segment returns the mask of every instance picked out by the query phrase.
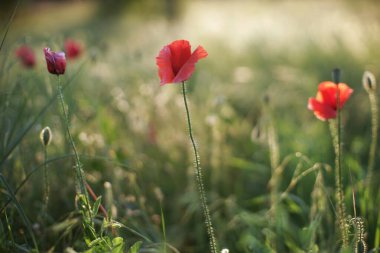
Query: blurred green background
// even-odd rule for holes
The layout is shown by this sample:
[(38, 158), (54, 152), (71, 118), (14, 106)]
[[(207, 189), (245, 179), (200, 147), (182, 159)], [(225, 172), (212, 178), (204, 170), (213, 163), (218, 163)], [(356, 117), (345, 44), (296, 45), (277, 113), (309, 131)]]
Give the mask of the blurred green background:
[[(270, 138), (274, 138), (278, 148), (280, 162), (289, 155), (299, 152), (309, 159), (294, 156), (284, 169), (278, 182), (278, 192), (285, 191), (297, 167), (304, 170), (319, 162), (333, 165), (334, 155), (327, 122), (318, 121), (307, 107), (308, 98), (315, 96), (319, 82), (331, 79), (331, 70), (338, 66), (342, 71), (342, 80), (355, 90), (343, 111), (344, 183), (348, 188), (347, 193), (348, 213), (353, 215), (351, 197), (353, 186), (365, 177), (371, 134), (369, 101), (361, 83), (363, 72), (369, 70), (379, 76), (380, 8), (378, 1), (216, 1), (155, 0), (137, 1), (24, 1), (20, 3), (1, 52), (0, 64), (1, 142), (0, 156), (4, 156), (14, 142), (17, 146), (0, 167), (15, 189), (26, 175), (41, 164), (43, 150), (38, 137), (43, 126), (51, 126), (54, 138), (48, 150), (50, 159), (58, 158), (49, 164), (52, 193), (47, 230), (35, 230), (44, 241), (42, 247), (62, 250), (69, 246), (81, 249), (79, 225), (66, 233), (56, 225), (67, 222), (74, 207), (74, 185), (70, 159), (64, 156), (71, 152), (65, 139), (57, 103), (53, 103), (40, 117), (36, 117), (55, 95), (56, 78), (47, 72), (42, 49), (48, 47), (55, 51), (63, 50), (64, 39), (71, 38), (82, 43), (85, 53), (77, 60), (68, 62), (63, 81), (70, 84), (65, 91), (65, 99), (69, 109), (72, 132), (76, 139), (88, 181), (98, 195), (104, 195), (104, 182), (111, 182), (114, 198), (115, 219), (158, 242), (163, 241), (160, 223), (160, 197), (156, 192), (161, 192), (166, 225), (167, 241), (182, 252), (207, 252), (207, 238), (198, 204), (198, 197), (194, 183), (192, 155), (189, 143), (180, 86), (170, 85), (160, 87), (155, 58), (162, 47), (177, 39), (188, 39), (194, 48), (201, 44), (210, 55), (197, 64), (195, 73), (187, 83), (195, 134), (200, 149), (211, 210), (220, 246), (229, 248), (231, 252), (287, 252), (319, 252), (330, 252), (338, 244), (333, 225), (334, 213), (329, 201), (334, 201), (332, 171), (325, 171), (323, 184), (326, 206), (319, 206), (317, 218), (309, 215), (314, 201), (311, 196), (316, 188), (316, 174), (306, 175), (292, 191), (292, 197), (283, 202), (274, 226), (266, 215), (271, 205), (269, 181), (271, 177)], [(17, 195), (34, 224), (41, 224), (42, 186), (42, 173), (39, 169), (27, 182)], [(22, 44), (29, 44), (36, 51), (37, 63), (35, 69), (25, 70), (15, 57), (15, 50)], [(16, 3), (2, 0), (0, 4), (0, 22), (3, 35)], [(369, 249), (374, 248), (376, 223), (367, 224)], [(12, 223), (23, 228), (14, 213)], [(24, 130), (34, 119), (38, 119), (30, 129)], [(353, 175), (354, 183), (350, 182), (348, 168)], [(125, 233), (131, 242), (137, 239)], [(270, 244), (274, 240), (279, 241), (276, 246)]]

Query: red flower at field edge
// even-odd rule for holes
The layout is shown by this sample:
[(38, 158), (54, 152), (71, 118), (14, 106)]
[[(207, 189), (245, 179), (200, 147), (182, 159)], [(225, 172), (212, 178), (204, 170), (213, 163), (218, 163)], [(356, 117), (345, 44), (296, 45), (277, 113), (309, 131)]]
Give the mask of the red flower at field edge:
[(28, 68), (32, 68), (35, 66), (36, 62), (35, 54), (34, 53), (33, 49), (26, 45), (21, 45), (16, 51), (16, 57), (20, 59), (24, 67)]
[(60, 75), (65, 73), (66, 65), (66, 60), (65, 53), (63, 52), (54, 52), (49, 49), (51, 48), (44, 48), (44, 52), (48, 71), (52, 74)]
[(318, 90), (317, 94), (315, 98), (309, 98), (308, 105), (308, 109), (312, 110), (317, 118), (323, 121), (329, 119), (336, 118), (337, 110), (337, 92), (339, 88), (339, 99), (340, 104), (339, 108), (341, 109), (351, 95), (353, 91), (351, 88), (344, 83), (339, 83), (338, 85), (330, 81), (326, 81), (319, 84)]
[(67, 39), (64, 44), (65, 51), (68, 59), (74, 59), (80, 56), (82, 52), (83, 51), (82, 46), (80, 43), (75, 41), (71, 39)]
[(191, 76), (195, 69), (195, 64), (201, 59), (207, 57), (208, 53), (206, 51), (202, 46), (198, 46), (191, 54), (191, 47), (189, 41), (185, 40), (177, 40), (165, 46), (160, 50), (159, 54), (156, 58), (156, 63), (158, 67), (158, 72), (160, 79), (160, 85), (164, 85), (170, 83), (179, 83), (188, 80)]

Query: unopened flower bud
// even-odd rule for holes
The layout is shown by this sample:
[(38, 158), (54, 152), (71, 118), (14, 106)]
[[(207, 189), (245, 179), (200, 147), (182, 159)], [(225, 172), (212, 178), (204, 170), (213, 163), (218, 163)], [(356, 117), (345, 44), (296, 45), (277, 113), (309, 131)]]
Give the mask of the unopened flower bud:
[(160, 188), (159, 187), (155, 187), (154, 189), (154, 193), (157, 199), (161, 202), (163, 200), (164, 196)]
[(40, 140), (41, 142), (45, 147), (49, 145), (51, 141), (52, 137), (52, 133), (50, 128), (48, 127), (46, 127), (42, 129), (40, 133)]
[(50, 48), (44, 48), (44, 53), (47, 65), (47, 67), (48, 71), (52, 74), (60, 75), (65, 73), (66, 65), (66, 60), (65, 53), (63, 52), (55, 52), (50, 50)]
[(375, 77), (371, 72), (367, 71), (365, 71), (363, 75), (362, 81), (364, 89), (368, 92), (372, 92), (376, 90), (376, 81)]
[(339, 68), (335, 68), (334, 70), (333, 68), (332, 75), (332, 79), (334, 83), (338, 85), (340, 82), (340, 80), (341, 72)]

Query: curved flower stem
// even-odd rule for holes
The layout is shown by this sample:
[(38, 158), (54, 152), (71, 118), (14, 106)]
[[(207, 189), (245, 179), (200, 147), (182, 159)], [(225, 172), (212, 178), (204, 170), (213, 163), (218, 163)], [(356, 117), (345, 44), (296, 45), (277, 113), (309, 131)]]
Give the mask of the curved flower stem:
[(375, 91), (370, 91), (372, 92), (369, 92), (370, 105), (371, 109), (371, 119), (372, 135), (370, 148), (368, 166), (368, 170), (366, 180), (366, 181), (370, 190), (373, 182), (373, 174), (375, 162), (375, 158), (377, 146), (378, 136), (378, 112), (377, 97)]
[[(69, 141), (74, 153), (75, 160), (75, 164), (74, 169), (75, 169), (76, 181), (75, 180), (77, 194), (81, 194), (85, 196), (87, 204), (89, 205), (89, 200), (88, 193), (85, 186), (85, 181), (84, 174), (80, 160), (79, 155), (76, 148), (75, 143), (71, 134), (69, 126), (68, 114), (66, 110), (63, 96), (61, 82), (59, 74), (58, 77), (58, 95), (63, 114), (64, 118), (64, 122), (67, 134)], [(87, 210), (91, 210), (90, 206)]]
[(201, 168), (200, 163), (200, 158), (195, 140), (194, 139), (192, 130), (191, 119), (187, 101), (185, 82), (182, 82), (182, 89), (188, 125), (189, 135), (192, 145), (194, 153), (195, 161), (195, 173), (198, 189), (200, 196), (201, 206), (203, 210), (203, 214), (205, 219), (205, 222), (209, 239), (210, 247), (212, 253), (218, 253), (216, 240), (209, 210), (207, 204), (207, 200), (204, 187)]

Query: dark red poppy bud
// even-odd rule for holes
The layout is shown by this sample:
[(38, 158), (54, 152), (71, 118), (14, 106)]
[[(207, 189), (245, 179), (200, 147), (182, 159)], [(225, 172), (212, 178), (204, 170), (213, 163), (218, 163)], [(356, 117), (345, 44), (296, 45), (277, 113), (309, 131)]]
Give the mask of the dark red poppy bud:
[(32, 68), (35, 66), (36, 62), (35, 54), (31, 48), (25, 45), (21, 46), (16, 50), (16, 57), (20, 59), (24, 67), (28, 68)]
[(341, 82), (340, 81), (341, 72), (339, 68), (334, 68), (332, 71), (332, 78), (333, 82), (337, 85)]
[(48, 71), (52, 74), (60, 75), (65, 73), (66, 65), (66, 60), (65, 53), (63, 52), (54, 52), (49, 49), (51, 48), (44, 48), (44, 52)]
[(64, 44), (66, 54), (68, 59), (73, 59), (78, 58), (81, 54), (83, 50), (81, 44), (71, 39), (67, 39), (65, 42), (65, 46)]

